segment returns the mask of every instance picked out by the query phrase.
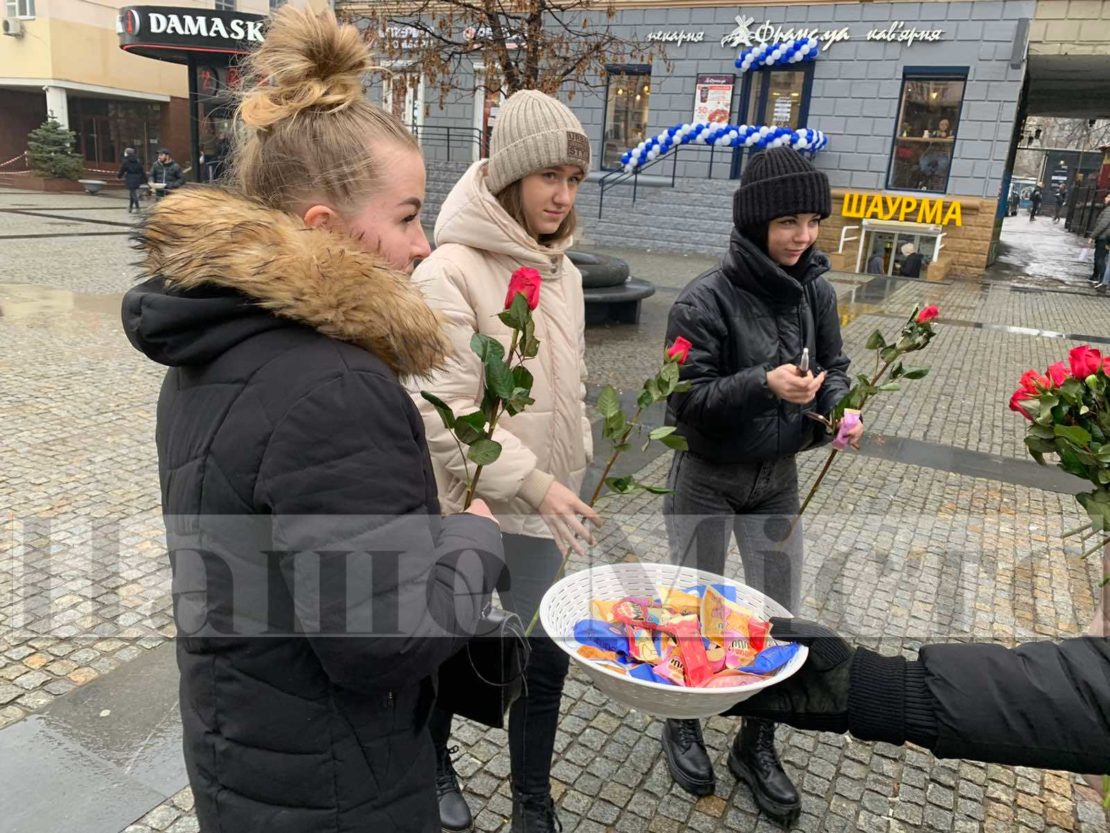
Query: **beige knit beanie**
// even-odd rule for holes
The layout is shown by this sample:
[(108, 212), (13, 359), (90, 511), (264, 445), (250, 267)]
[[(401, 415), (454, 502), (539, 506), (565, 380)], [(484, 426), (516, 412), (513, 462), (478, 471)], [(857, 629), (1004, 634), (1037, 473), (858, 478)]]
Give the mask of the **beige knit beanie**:
[(579, 120), (568, 107), (556, 99), (535, 90), (520, 90), (505, 101), (496, 119), (491, 137), (487, 179), (488, 190), (495, 195), (514, 182), (538, 170), (559, 165), (577, 165), (587, 174), (590, 169), (591, 152), (589, 140)]

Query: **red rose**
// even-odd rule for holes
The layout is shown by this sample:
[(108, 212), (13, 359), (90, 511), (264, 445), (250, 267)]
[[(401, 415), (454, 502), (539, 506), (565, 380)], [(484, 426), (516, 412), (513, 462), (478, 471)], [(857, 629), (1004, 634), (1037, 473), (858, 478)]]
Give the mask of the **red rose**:
[(1081, 380), (1092, 374), (1097, 373), (1102, 366), (1103, 359), (1099, 351), (1085, 345), (1070, 350), (1069, 356), (1071, 372), (1074, 377)]
[(676, 359), (678, 364), (683, 364), (688, 357), (689, 352), (693, 345), (690, 341), (679, 335), (666, 353), (668, 359)]
[(916, 320), (916, 324), (925, 324), (937, 318), (939, 314), (939, 310), (937, 306), (933, 305), (929, 305), (920, 312)]
[(506, 310), (510, 308), (516, 294), (524, 294), (530, 310), (535, 310), (539, 303), (539, 297), (542, 278), (539, 272), (535, 269), (527, 267), (521, 267), (512, 273), (504, 306)]
[(1043, 391), (1052, 387), (1050, 380), (1045, 376), (1038, 373), (1034, 370), (1027, 370), (1022, 376), (1020, 380), (1021, 389), (1034, 397), (1039, 395)]
[(1047, 374), (1053, 387), (1059, 387), (1071, 377), (1067, 366), (1062, 362), (1056, 362), (1047, 369)]
[(1033, 417), (1022, 407), (1020, 403), (1033, 398), (1033, 395), (1023, 389), (1018, 389), (1012, 396), (1009, 403), (1009, 408), (1014, 411), (1019, 413), (1027, 420), (1032, 421)]

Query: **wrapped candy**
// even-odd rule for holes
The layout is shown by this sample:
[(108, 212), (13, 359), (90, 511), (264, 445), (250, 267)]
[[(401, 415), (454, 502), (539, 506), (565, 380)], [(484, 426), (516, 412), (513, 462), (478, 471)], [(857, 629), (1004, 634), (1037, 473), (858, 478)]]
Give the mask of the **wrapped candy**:
[(631, 658), (637, 661), (654, 664), (659, 662), (661, 658), (657, 650), (652, 632), (644, 628), (636, 628), (632, 626), (626, 626), (628, 641), (628, 653)]
[(760, 620), (752, 613), (726, 598), (711, 585), (706, 590), (702, 600), (701, 617), (703, 632), (710, 640), (723, 644), (727, 634), (746, 636), (752, 648), (756, 651), (761, 650), (769, 627), (767, 623)]

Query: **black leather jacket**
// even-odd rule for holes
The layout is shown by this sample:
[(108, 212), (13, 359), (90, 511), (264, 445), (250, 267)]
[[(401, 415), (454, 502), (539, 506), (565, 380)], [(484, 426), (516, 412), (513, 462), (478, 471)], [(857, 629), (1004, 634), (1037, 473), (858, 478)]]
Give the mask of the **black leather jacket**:
[[(822, 425), (803, 415), (807, 409), (827, 415), (850, 387), (848, 358), (843, 353), (835, 290), (821, 275), (830, 268), (826, 257), (811, 248), (789, 275), (748, 239), (733, 230), (729, 250), (718, 267), (697, 277), (681, 292), (670, 312), (666, 336), (668, 344), (681, 335), (694, 344), (681, 370), (681, 378), (692, 383), (691, 391), (670, 397), (667, 421), (688, 439), (690, 451), (717, 463), (758, 462), (792, 455), (829, 439)], [(766, 372), (784, 363), (798, 363), (804, 346), (809, 348), (813, 373), (828, 372), (817, 400), (804, 407), (778, 400), (767, 387)]]

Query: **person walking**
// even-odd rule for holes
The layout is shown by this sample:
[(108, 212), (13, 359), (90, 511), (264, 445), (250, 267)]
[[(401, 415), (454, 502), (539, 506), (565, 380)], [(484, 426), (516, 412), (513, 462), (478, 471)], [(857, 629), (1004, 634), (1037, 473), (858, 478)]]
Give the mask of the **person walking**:
[(1030, 206), (1029, 217), (1031, 222), (1035, 220), (1040, 208), (1043, 199), (1042, 188), (1042, 184), (1038, 182), (1030, 194)]
[(1088, 242), (1094, 247), (1094, 266), (1091, 283), (1096, 286), (1101, 285), (1107, 264), (1110, 260), (1107, 256), (1110, 249), (1110, 191), (1103, 198), (1103, 208), (1100, 212), (1092, 229), (1091, 236)]
[(129, 213), (140, 211), (139, 191), (146, 181), (146, 174), (143, 164), (138, 158), (134, 148), (127, 147), (124, 152), (124, 157), (117, 175), (117, 179), (123, 179), (129, 193), (129, 200), (128, 209)]
[[(666, 341), (684, 337), (693, 344), (680, 375), (692, 388), (670, 397), (667, 420), (687, 439), (689, 451), (675, 453), (663, 508), (672, 561), (723, 575), (730, 533), (740, 549), (745, 582), (795, 612), (800, 604), (803, 554), (795, 455), (824, 441), (825, 428), (805, 415), (808, 410), (827, 415), (849, 388), (848, 359), (843, 353), (835, 290), (821, 275), (829, 269), (828, 259), (814, 249), (821, 221), (831, 213), (831, 194), (827, 178), (794, 149), (779, 147), (753, 156), (734, 196), (731, 244), (720, 265), (696, 278), (679, 295), (669, 314)], [(745, 719), (728, 758), (730, 771), (750, 787), (758, 805), (779, 823), (790, 825), (800, 813), (800, 796), (776, 755), (774, 722)], [(694, 795), (707, 795), (714, 790), (715, 778), (697, 720), (666, 720), (661, 741), (669, 770), (679, 786)], [(856, 445), (864, 428), (860, 424), (848, 437)]]
[(885, 265), (882, 251), (875, 251), (868, 260), (867, 265), (867, 274), (881, 275), (885, 274)]
[(434, 752), (427, 726), (441, 663), (461, 648), (477, 624), (504, 565), (500, 533), (487, 506), (479, 500), (465, 513), (442, 517), (421, 419), (399, 379), (443, 367), (449, 347), (439, 321), (406, 274), (430, 251), (418, 218), (426, 191), (420, 147), (398, 119), (365, 100), (362, 83), (371, 61), (358, 29), (337, 24), (334, 15), (285, 6), (276, 11), (264, 42), (250, 57), (238, 116), (248, 135), (235, 156), (237, 189), (181, 189), (151, 208), (138, 238), (144, 281), (126, 294), (122, 309), (124, 329), (135, 348), (168, 368), (158, 401), (156, 439), (164, 516), (171, 558), (185, 761), (201, 830), (243, 833), (347, 833), (358, 830), (438, 833)]
[(160, 199), (172, 191), (185, 185), (186, 181), (181, 166), (173, 159), (172, 154), (168, 149), (163, 148), (158, 151), (157, 161), (152, 165), (151, 174), (152, 183), (156, 186), (155, 191), (156, 197)]
[[(535, 318), (540, 353), (525, 363), (534, 378), (531, 396), (536, 402), (521, 414), (502, 416), (492, 437), (503, 447), (499, 460), (483, 468), (476, 494), (488, 500), (504, 531), (509, 586), (499, 593), (503, 606), (530, 622), (568, 550), (591, 536), (580, 515), (597, 526), (599, 518), (577, 495), (592, 453), (591, 431), (585, 408), (584, 305), (581, 275), (566, 255), (576, 224), (574, 206), (579, 186), (590, 167), (590, 141), (576, 116), (560, 101), (533, 90), (515, 92), (503, 105), (492, 132), (489, 159), (473, 164), (445, 199), (435, 226), (436, 249), (416, 270), (414, 279), (431, 306), (445, 317), (454, 352), (447, 368), (410, 390), (423, 415), (441, 498), (447, 507), (460, 507), (469, 476), (457, 443), (420, 391), (432, 392), (461, 415), (478, 409), (482, 398), (483, 366), (469, 346), (476, 332), (496, 338), (508, 350), (511, 332), (499, 321), (511, 274), (521, 266), (536, 269), (542, 278)], [(545, 833), (559, 829), (549, 784), (561, 695), (569, 658), (537, 625), (525, 678), (525, 694), (511, 706), (508, 722), (514, 833)], [(451, 762), (449, 743), (452, 715), (441, 711), (433, 719), (433, 737), (436, 742), (441, 823), (446, 830), (469, 828), (472, 819)]]
[(1067, 201), (1069, 194), (1066, 182), (1060, 186), (1056, 193), (1054, 211), (1053, 222), (1058, 223), (1061, 217), (1066, 211), (1067, 205)]
[(924, 262), (923, 256), (918, 253), (914, 244), (907, 242), (902, 246), (900, 250), (904, 258), (901, 264), (900, 273), (901, 277), (920, 278)]

